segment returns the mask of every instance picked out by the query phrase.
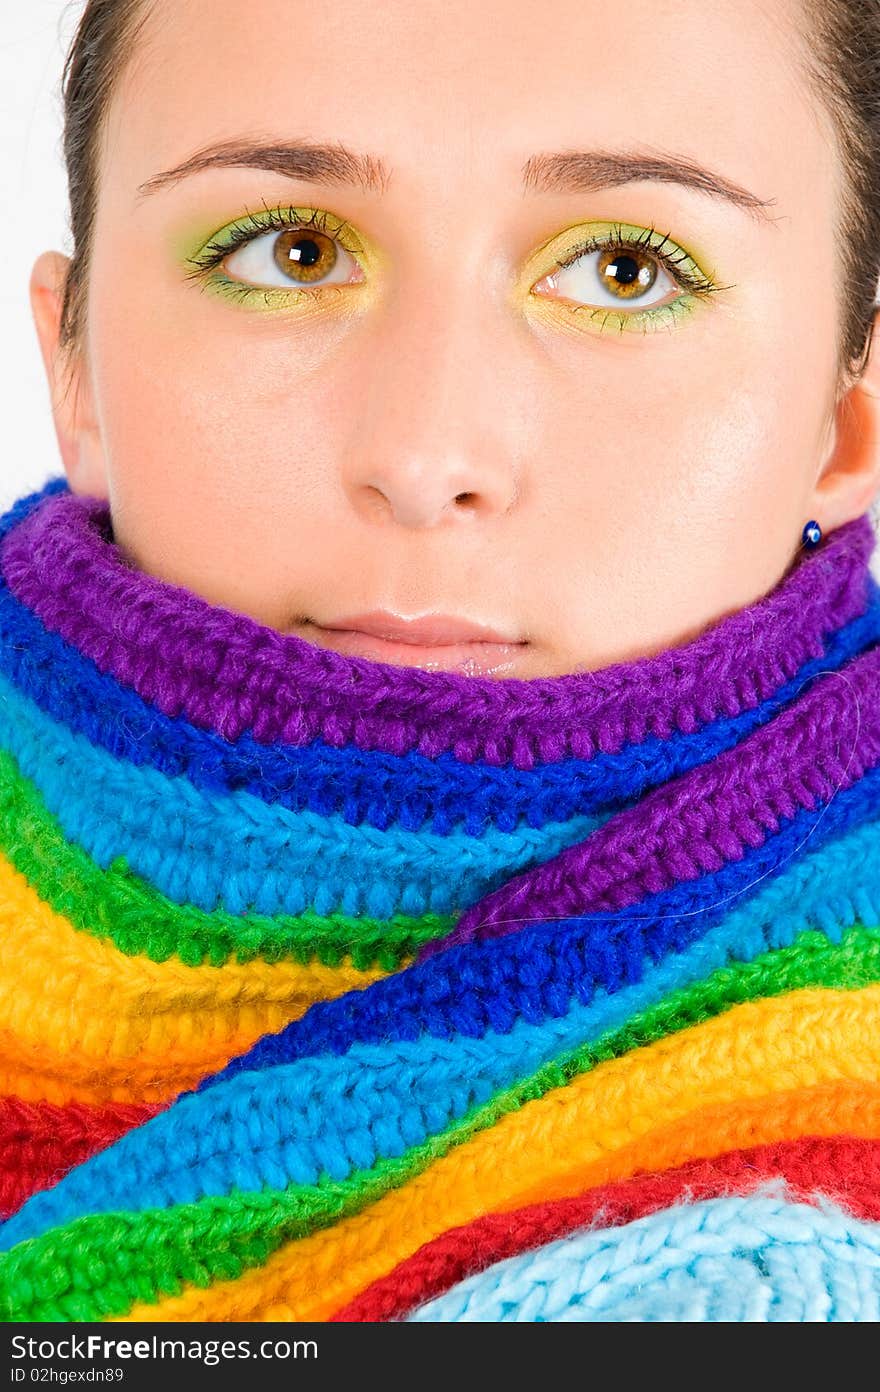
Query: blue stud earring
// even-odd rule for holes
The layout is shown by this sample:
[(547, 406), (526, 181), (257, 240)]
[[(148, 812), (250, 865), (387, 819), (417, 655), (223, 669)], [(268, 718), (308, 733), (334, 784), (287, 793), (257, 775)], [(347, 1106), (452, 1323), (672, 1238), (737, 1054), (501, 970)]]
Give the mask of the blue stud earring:
[(802, 536), (802, 542), (804, 546), (813, 547), (817, 547), (822, 537), (822, 529), (818, 522), (814, 520), (810, 520), (804, 525)]

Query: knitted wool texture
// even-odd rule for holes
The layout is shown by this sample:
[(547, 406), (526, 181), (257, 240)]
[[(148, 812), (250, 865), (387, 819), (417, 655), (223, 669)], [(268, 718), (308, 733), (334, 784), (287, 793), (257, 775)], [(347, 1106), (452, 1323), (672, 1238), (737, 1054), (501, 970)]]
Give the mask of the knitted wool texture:
[(680, 646), (637, 660), (555, 678), (502, 681), (396, 667), (328, 652), (135, 570), (115, 544), (107, 502), (76, 496), (56, 477), (0, 518), (0, 1317), (6, 1320), (877, 1319), (880, 1279), (880, 593), (868, 567), (875, 539), (867, 516), (843, 526), (798, 558), (771, 593)]

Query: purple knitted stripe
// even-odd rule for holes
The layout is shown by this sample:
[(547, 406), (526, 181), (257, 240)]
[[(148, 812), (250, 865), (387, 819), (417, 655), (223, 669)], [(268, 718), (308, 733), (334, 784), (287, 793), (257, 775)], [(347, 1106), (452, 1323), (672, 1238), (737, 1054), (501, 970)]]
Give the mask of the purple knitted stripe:
[(734, 747), (660, 787), (551, 860), (511, 879), (464, 912), (452, 932), (422, 949), (421, 959), (468, 941), (499, 938), (528, 922), (617, 909), (678, 884), (718, 870), (727, 862), (741, 860), (748, 847), (758, 847), (801, 809), (811, 810), (857, 782), (867, 770), (880, 764), (880, 645), (819, 678), (803, 696)]
[(320, 735), (329, 743), (402, 754), (414, 749), (431, 758), (450, 750), (462, 762), (512, 763), (523, 769), (571, 756), (589, 759), (599, 750), (613, 753), (652, 734), (663, 738), (758, 705), (823, 649), (823, 638), (865, 610), (868, 598), (868, 561), (876, 540), (868, 516), (859, 517), (833, 532), (815, 552), (800, 552), (792, 568), (768, 596), (727, 616), (688, 643), (652, 656), (552, 678), (498, 680), (405, 668), (337, 654), (271, 628), (129, 566), (113, 539), (108, 502), (61, 492), (50, 496), (7, 534), (0, 549), (0, 566), (12, 593), (58, 635), (172, 718), (179, 715), (232, 741), (249, 729), (257, 741), (304, 745)]

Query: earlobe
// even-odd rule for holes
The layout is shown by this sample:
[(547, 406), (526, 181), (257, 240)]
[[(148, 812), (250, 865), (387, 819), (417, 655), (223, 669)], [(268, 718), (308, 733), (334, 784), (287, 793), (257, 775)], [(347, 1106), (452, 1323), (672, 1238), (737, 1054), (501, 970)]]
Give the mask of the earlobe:
[(819, 518), (826, 533), (867, 511), (880, 493), (880, 330), (878, 309), (874, 316), (869, 342), (863, 367), (857, 380), (837, 403), (832, 430), (833, 446), (818, 475), (812, 495), (812, 513)]
[(53, 417), (61, 456), (71, 488), (74, 492), (106, 495), (106, 476), (88, 381), (82, 359), (75, 349), (65, 348), (61, 341), (61, 326), (66, 280), (70, 265), (70, 259), (57, 251), (46, 251), (39, 256), (32, 270), (29, 289), (31, 308), (50, 393)]

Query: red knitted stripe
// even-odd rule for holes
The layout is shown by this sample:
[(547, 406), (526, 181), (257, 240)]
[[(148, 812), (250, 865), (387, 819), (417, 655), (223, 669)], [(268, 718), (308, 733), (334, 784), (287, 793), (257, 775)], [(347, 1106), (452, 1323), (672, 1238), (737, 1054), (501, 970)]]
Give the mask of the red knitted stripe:
[(469, 1276), (498, 1261), (544, 1244), (594, 1222), (598, 1228), (621, 1225), (685, 1199), (693, 1200), (746, 1191), (771, 1178), (783, 1178), (802, 1199), (819, 1191), (864, 1219), (880, 1219), (880, 1140), (844, 1136), (805, 1138), (732, 1151), (713, 1158), (694, 1161), (668, 1171), (643, 1174), (588, 1190), (582, 1195), (532, 1205), (516, 1210), (489, 1214), (437, 1236), (372, 1284), (329, 1318), (333, 1322), (376, 1322), (399, 1318)]
[(121, 1136), (163, 1109), (162, 1103), (153, 1105), (112, 1103), (94, 1107), (76, 1102), (65, 1105), (26, 1102), (15, 1096), (0, 1097), (0, 1219), (9, 1218), (33, 1193), (50, 1187), (75, 1165), (111, 1144)]

